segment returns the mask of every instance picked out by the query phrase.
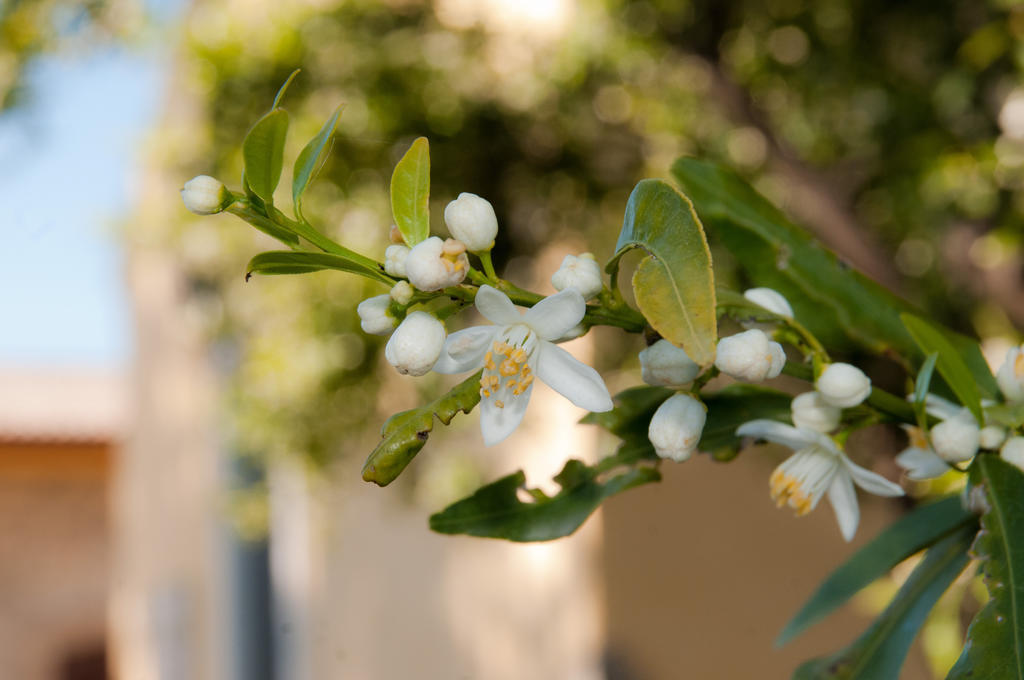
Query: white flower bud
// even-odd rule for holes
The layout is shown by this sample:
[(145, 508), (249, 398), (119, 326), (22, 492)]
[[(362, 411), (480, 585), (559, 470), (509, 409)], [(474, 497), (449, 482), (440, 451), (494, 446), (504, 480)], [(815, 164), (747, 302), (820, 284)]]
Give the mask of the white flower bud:
[(742, 295), (748, 300), (779, 316), (791, 319), (793, 318), (793, 311), (791, 306), (784, 296), (773, 289), (765, 287), (759, 287), (746, 290)]
[(653, 416), (649, 426), (648, 437), (658, 456), (682, 462), (689, 458), (698, 446), (706, 418), (706, 408), (702, 402), (687, 394), (676, 394), (661, 404)]
[(665, 339), (661, 339), (652, 345), (646, 348), (639, 353), (643, 381), (650, 385), (661, 386), (680, 386), (692, 381), (700, 372), (700, 366), (691, 360), (685, 351)]
[(428, 313), (421, 311), (414, 311), (408, 315), (391, 336), (385, 348), (385, 357), (389, 363), (397, 369), (399, 373), (415, 376), (420, 376), (429, 372), (439, 358), (446, 336), (443, 323)]
[(399, 304), (406, 305), (410, 302), (415, 292), (412, 286), (407, 281), (398, 281), (392, 288), (389, 293), (390, 298)]
[(465, 247), (461, 242), (450, 239), (444, 241), (435, 236), (421, 242), (412, 248), (405, 260), (406, 275), (414, 287), (423, 291), (433, 291), (458, 284), (465, 278), (469, 268), (468, 258), (465, 253)]
[(1006, 429), (1002, 427), (994, 425), (984, 427), (980, 429), (980, 447), (984, 449), (995, 450), (999, 448), (1006, 439), (1007, 435)]
[(577, 290), (583, 296), (585, 300), (589, 300), (598, 295), (603, 288), (603, 284), (600, 267), (591, 253), (584, 253), (578, 256), (566, 255), (560, 267), (551, 277), (551, 282), (557, 291), (561, 291), (570, 288)]
[(181, 192), (183, 203), (188, 210), (196, 214), (203, 215), (215, 214), (222, 211), (230, 196), (225, 186), (217, 179), (206, 175), (199, 175), (186, 182)]
[(784, 350), (780, 344), (771, 340), (764, 332), (758, 329), (752, 329), (738, 334), (723, 338), (718, 343), (715, 365), (720, 371), (738, 380), (749, 382), (758, 382), (778, 376), (784, 366), (786, 360)]
[(1001, 391), (1009, 402), (1024, 402), (1024, 346), (1010, 348), (1007, 352), (1003, 363), (997, 371), (996, 378)]
[(940, 423), (932, 428), (930, 433), (933, 450), (944, 460), (950, 463), (962, 462), (970, 459), (977, 453), (980, 443), (980, 430), (975, 419), (968, 409), (963, 409), (960, 413)]
[(868, 397), (871, 391), (871, 381), (861, 370), (849, 364), (843, 363), (832, 363), (820, 375), (815, 384), (816, 389), (821, 395), (825, 402), (834, 406), (842, 408), (848, 408), (858, 405)]
[(464, 243), (471, 252), (489, 251), (493, 247), (498, 228), (497, 219), (492, 205), (485, 199), (471, 193), (463, 192), (445, 207), (444, 218), (452, 237)]
[(837, 429), (841, 419), (841, 409), (827, 403), (817, 391), (811, 391), (799, 395), (791, 401), (791, 416), (793, 423), (796, 427), (827, 433)]
[(387, 313), (392, 299), (385, 294), (376, 296), (363, 300), (357, 307), (361, 327), (364, 332), (375, 335), (388, 335), (395, 328), (397, 321)]
[(384, 267), (385, 271), (389, 276), (401, 278), (406, 278), (406, 261), (411, 249), (404, 245), (390, 245), (385, 250), (385, 260)]
[(1009, 439), (1005, 442), (1000, 450), (1000, 457), (1005, 461), (1019, 468), (1024, 472), (1024, 437), (1016, 436)]

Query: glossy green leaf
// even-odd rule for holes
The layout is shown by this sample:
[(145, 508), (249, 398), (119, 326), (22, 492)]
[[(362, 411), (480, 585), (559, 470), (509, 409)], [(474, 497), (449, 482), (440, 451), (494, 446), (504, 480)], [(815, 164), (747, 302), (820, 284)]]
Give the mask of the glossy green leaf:
[(920, 317), (905, 313), (900, 316), (906, 328), (924, 354), (938, 353), (936, 369), (956, 395), (962, 405), (968, 408), (980, 425), (984, 425), (984, 417), (981, 406), (981, 397), (972, 373), (957, 350), (941, 331)]
[(289, 123), (288, 113), (282, 109), (274, 109), (262, 117), (247, 134), (242, 146), (245, 175), (251, 189), (268, 205), (273, 204), (273, 193), (277, 186), (282, 172), (284, 147)]
[(268, 275), (299, 274), (329, 269), (343, 271), (361, 275), (391, 286), (396, 282), (379, 269), (337, 254), (301, 251), (268, 251), (259, 254), (252, 258), (247, 266), (246, 278), (255, 273)]
[[(781, 212), (737, 175), (715, 164), (690, 158), (681, 158), (673, 165), (672, 174), (692, 201), (712, 238), (728, 249), (756, 285), (770, 287), (782, 293), (792, 305), (796, 319), (832, 350), (857, 345), (876, 353), (903, 356), (909, 369), (909, 359), (918, 355), (919, 350), (900, 320), (899, 315), (904, 312), (916, 313), (912, 307), (879, 285), (840, 262), (836, 256), (816, 243), (805, 231), (792, 224)], [(950, 334), (950, 340), (965, 360), (985, 396), (993, 397), (998, 393), (994, 379), (975, 341), (962, 335)]]
[(362, 480), (385, 486), (395, 480), (424, 446), (432, 430), (435, 417), (447, 426), (458, 412), (469, 413), (479, 403), (480, 397), (479, 383), (482, 372), (478, 371), (438, 399), (420, 407), (398, 413), (389, 418), (382, 429), (382, 440), (370, 454), (362, 469)]
[[(660, 474), (656, 468), (647, 466), (629, 467), (631, 463), (645, 456), (645, 448), (624, 446), (617, 453), (594, 466), (588, 466), (576, 459), (570, 459), (554, 479), (562, 487), (557, 494), (549, 497), (537, 490), (525, 489), (525, 474), (521, 471), (511, 474), (481, 488), (472, 495), (431, 516), (430, 529), (443, 534), (463, 534), (525, 542), (553, 540), (573, 533), (605, 499), (633, 487), (660, 480)], [(520, 490), (525, 490), (530, 500), (520, 499)]]
[(394, 169), (391, 181), (390, 192), (393, 215), (396, 224), (407, 245), (411, 247), (428, 238), (430, 234), (429, 213), (430, 173), (429, 143), (425, 136), (416, 139)]
[(831, 574), (781, 632), (776, 641), (777, 646), (783, 645), (844, 604), (859, 591), (888, 572), (899, 563), (921, 550), (933, 544), (950, 533), (968, 525), (977, 525), (976, 517), (964, 509), (958, 494), (918, 507), (888, 527)]
[(967, 551), (975, 534), (974, 527), (968, 526), (949, 535), (930, 548), (886, 609), (864, 633), (849, 647), (831, 656), (810, 661), (799, 667), (793, 676), (793, 680), (897, 680), (908, 650), (920, 627), (938, 599), (963, 570), (968, 562)]
[(303, 194), (319, 172), (328, 157), (337, 125), (339, 121), (343, 106), (339, 106), (317, 134), (304, 147), (295, 161), (293, 171), (292, 194), (296, 215), (301, 219), (302, 214), (301, 205)]
[(931, 352), (926, 358), (919, 370), (918, 375), (915, 381), (914, 399), (915, 407), (923, 408), (927, 397), (933, 374), (939, 355), (937, 352)]
[(964, 650), (946, 680), (987, 679), (1024, 680), (1024, 473), (1014, 466), (991, 454), (978, 455), (970, 471), (970, 497), (975, 498), (982, 493), (986, 509), (981, 519), (982, 530), (978, 535), (972, 550), (981, 563), (981, 568), (991, 599), (970, 624)]
[(275, 96), (271, 110), (279, 108), (290, 85), (295, 78), (300, 73), (301, 69), (295, 69), (289, 76), (279, 89)]
[(635, 271), (632, 284), (636, 302), (648, 322), (662, 337), (683, 348), (696, 363), (707, 368), (714, 360), (717, 337), (717, 324), (714, 279), (710, 254), (702, 226), (689, 200), (672, 186), (660, 180), (642, 180), (635, 187), (629, 199), (615, 253), (608, 264), (607, 271), (616, 277), (622, 255), (633, 248), (640, 248), (647, 253)]

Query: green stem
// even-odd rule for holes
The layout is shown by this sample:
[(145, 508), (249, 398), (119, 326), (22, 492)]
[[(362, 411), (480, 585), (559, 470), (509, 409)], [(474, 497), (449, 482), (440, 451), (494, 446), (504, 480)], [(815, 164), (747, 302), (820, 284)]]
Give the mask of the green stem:
[(279, 210), (273, 208), (273, 213), (277, 222), (311, 243), (322, 251), (343, 256), (366, 266), (374, 268), (379, 267), (379, 262), (366, 257), (339, 244), (312, 227), (308, 222), (291, 220)]
[(489, 250), (476, 253), (479, 258), (484, 268), (484, 272), (491, 282), (497, 283), (500, 280), (494, 268), (490, 252)]

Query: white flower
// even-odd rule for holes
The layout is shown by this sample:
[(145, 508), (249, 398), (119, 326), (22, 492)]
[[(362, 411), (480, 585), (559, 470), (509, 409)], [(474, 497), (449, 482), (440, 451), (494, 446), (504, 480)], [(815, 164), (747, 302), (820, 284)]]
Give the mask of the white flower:
[(828, 366), (818, 378), (815, 384), (816, 389), (827, 403), (842, 408), (848, 408), (858, 405), (868, 397), (871, 391), (871, 381), (860, 369), (846, 363), (833, 363)]
[(675, 394), (660, 405), (649, 424), (648, 437), (658, 456), (680, 462), (687, 460), (697, 448), (706, 419), (706, 408), (703, 403), (688, 394)]
[(832, 506), (843, 538), (849, 542), (853, 537), (859, 522), (859, 509), (854, 488), (854, 484), (871, 493), (882, 496), (901, 496), (904, 492), (900, 487), (878, 474), (854, 464), (827, 434), (794, 427), (770, 420), (755, 420), (744, 424), (737, 431), (738, 436), (750, 436), (784, 445), (797, 451), (774, 470), (770, 479), (771, 495), (779, 507), (786, 504), (795, 509), (798, 515), (803, 515), (814, 509), (823, 496), (827, 495)]
[(792, 319), (794, 315), (791, 305), (785, 297), (773, 289), (764, 287), (759, 287), (746, 290), (743, 295), (746, 299), (779, 316)]
[(489, 251), (493, 247), (498, 228), (497, 218), (492, 206), (486, 199), (471, 193), (464, 192), (459, 194), (458, 198), (447, 205), (444, 212), (444, 219), (452, 236), (465, 244), (468, 249), (473, 252)]
[(504, 440), (520, 423), (526, 410), (535, 376), (580, 407), (595, 412), (609, 411), (613, 405), (607, 389), (599, 374), (552, 343), (582, 321), (586, 305), (581, 295), (576, 290), (567, 290), (545, 298), (524, 313), (517, 309), (505, 294), (485, 284), (477, 292), (475, 303), (478, 311), (495, 325), (472, 327), (449, 335), (434, 371), (447, 374), (464, 372), (483, 366), (481, 382), (481, 428), (485, 444), (489, 446)]
[(357, 307), (361, 327), (364, 332), (375, 335), (388, 335), (395, 327), (398, 321), (387, 313), (391, 302), (391, 297), (387, 293), (363, 300)]
[(650, 385), (661, 386), (680, 386), (692, 381), (700, 372), (700, 368), (687, 354), (683, 349), (664, 339), (660, 339), (652, 345), (646, 348), (639, 353), (643, 381)]
[(385, 271), (389, 276), (403, 278), (407, 277), (406, 270), (406, 261), (411, 249), (407, 245), (389, 245), (385, 250), (385, 260), (384, 267)]
[(923, 430), (914, 426), (902, 425), (909, 438), (908, 447), (895, 457), (896, 464), (905, 470), (907, 478), (918, 481), (939, 477), (950, 469), (949, 465), (933, 451)]
[(188, 210), (196, 214), (203, 215), (214, 214), (222, 211), (230, 195), (225, 186), (218, 179), (205, 175), (199, 175), (186, 182), (181, 192), (183, 203)]
[(445, 342), (446, 335), (443, 323), (425, 311), (414, 311), (407, 316), (391, 336), (385, 348), (385, 357), (389, 363), (397, 369), (399, 373), (420, 377), (430, 371), (440, 355)]
[(996, 378), (1001, 391), (1009, 402), (1024, 402), (1024, 346), (1013, 347), (1008, 350), (1003, 363), (997, 371)]
[(603, 288), (603, 284), (600, 267), (591, 253), (584, 253), (578, 256), (566, 255), (562, 262), (560, 268), (551, 276), (551, 282), (555, 289), (560, 291), (570, 288), (576, 289), (588, 301), (599, 294)]
[(1024, 471), (1024, 437), (1016, 436), (1007, 440), (1003, 445), (1000, 451), (1000, 457), (1005, 461), (1014, 465)]
[(752, 329), (744, 332), (721, 339), (718, 344), (715, 365), (720, 371), (738, 380), (749, 382), (758, 382), (778, 376), (785, 364), (785, 354), (781, 345), (773, 341), (760, 329)]
[(968, 409), (964, 408), (952, 417), (945, 420), (931, 428), (931, 440), (933, 449), (938, 456), (949, 463), (957, 463), (969, 460), (976, 454), (980, 445), (980, 429), (974, 417)]
[(405, 261), (406, 275), (413, 286), (422, 291), (432, 291), (459, 284), (465, 277), (468, 272), (469, 265), (464, 246), (461, 242), (451, 239), (444, 241), (435, 236), (426, 239), (412, 248)]
[(981, 448), (991, 450), (998, 450), (1007, 438), (1007, 432), (1005, 428), (995, 425), (992, 425), (981, 428), (979, 443)]
[(798, 395), (791, 401), (791, 418), (795, 426), (826, 433), (835, 430), (839, 425), (841, 418), (841, 409), (826, 403), (818, 392), (812, 391)]

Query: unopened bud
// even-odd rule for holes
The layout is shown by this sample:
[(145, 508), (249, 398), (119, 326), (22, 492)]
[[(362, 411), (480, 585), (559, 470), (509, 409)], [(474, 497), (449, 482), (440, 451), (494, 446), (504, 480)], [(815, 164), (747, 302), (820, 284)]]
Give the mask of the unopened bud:
[(832, 363), (820, 375), (815, 384), (816, 389), (821, 395), (825, 402), (834, 406), (842, 408), (849, 408), (857, 405), (864, 401), (871, 393), (871, 380), (858, 368), (846, 363)]
[(721, 339), (718, 344), (715, 365), (720, 371), (738, 380), (749, 382), (758, 382), (778, 376), (785, 364), (785, 354), (781, 345), (773, 341), (760, 329), (752, 329), (744, 332)]
[(825, 433), (831, 432), (837, 428), (841, 419), (841, 409), (826, 402), (818, 392), (812, 391), (798, 395), (791, 401), (791, 417), (795, 427), (813, 430)]
[(1000, 457), (1005, 461), (1015, 466), (1024, 471), (1024, 437), (1016, 436), (1007, 440), (1000, 449)]
[(215, 214), (222, 211), (230, 199), (231, 195), (223, 184), (215, 178), (205, 175), (199, 175), (186, 182), (181, 192), (183, 203), (188, 210), (196, 214), (203, 215)]
[(1007, 430), (1001, 426), (992, 425), (981, 428), (980, 433), (980, 447), (984, 449), (993, 450), (999, 449), (1006, 439), (1007, 435)]
[(407, 305), (413, 297), (415, 291), (411, 285), (406, 281), (398, 281), (392, 288), (389, 293), (390, 298), (400, 305)]
[(743, 294), (746, 299), (779, 316), (791, 319), (793, 318), (793, 311), (791, 306), (784, 296), (773, 289), (765, 287), (747, 289)]
[(406, 261), (411, 249), (404, 245), (397, 244), (388, 246), (385, 250), (385, 260), (384, 267), (385, 271), (389, 276), (403, 278), (407, 277), (406, 270)]
[(969, 460), (977, 453), (980, 443), (980, 430), (975, 419), (968, 409), (963, 409), (960, 413), (938, 424), (930, 430), (932, 447), (936, 454), (944, 460), (950, 463), (957, 463)]
[(690, 382), (700, 373), (700, 367), (687, 354), (683, 349), (664, 339), (660, 339), (652, 345), (646, 348), (639, 353), (643, 381), (649, 385), (662, 386), (680, 386)]
[(561, 291), (570, 288), (577, 290), (583, 296), (585, 300), (589, 300), (598, 295), (603, 288), (603, 284), (600, 267), (591, 253), (584, 253), (578, 256), (566, 255), (560, 267), (551, 277), (551, 282), (557, 291)]
[(997, 371), (996, 378), (1001, 391), (1009, 402), (1024, 402), (1024, 350), (1024, 346), (1010, 348), (1007, 352), (1003, 363)]
[(649, 426), (648, 437), (658, 456), (682, 462), (689, 458), (697, 448), (706, 419), (706, 408), (702, 402), (687, 394), (676, 394), (661, 404), (653, 416)]
[(435, 236), (421, 242), (411, 249), (405, 261), (406, 275), (413, 286), (422, 291), (434, 291), (460, 283), (468, 273), (469, 263), (463, 247), (462, 252), (454, 252), (459, 250), (453, 241), (450, 245)]
[(471, 193), (464, 192), (446, 206), (444, 213), (444, 219), (451, 235), (465, 244), (470, 251), (477, 252), (489, 251), (493, 247), (498, 228), (497, 220), (493, 207), (486, 199)]
[(407, 316), (391, 336), (385, 348), (385, 359), (401, 373), (420, 377), (430, 371), (440, 356), (446, 336), (445, 328), (441, 321), (424, 311), (414, 311)]
[(363, 300), (357, 307), (361, 327), (364, 332), (375, 335), (389, 335), (398, 322), (387, 313), (391, 302), (390, 296), (385, 294), (376, 296)]

